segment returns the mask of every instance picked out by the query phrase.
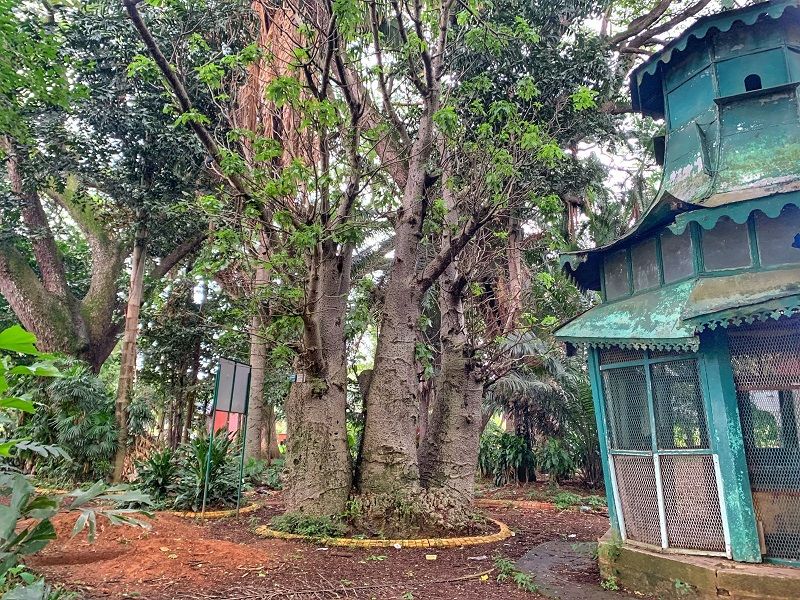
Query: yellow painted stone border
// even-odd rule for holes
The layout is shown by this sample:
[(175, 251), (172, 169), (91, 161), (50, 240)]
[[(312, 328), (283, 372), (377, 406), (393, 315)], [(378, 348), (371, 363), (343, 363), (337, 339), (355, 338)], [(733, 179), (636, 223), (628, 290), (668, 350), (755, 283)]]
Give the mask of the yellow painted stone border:
[(389, 547), (397, 545), (408, 548), (449, 548), (493, 543), (505, 540), (514, 535), (510, 528), (503, 522), (493, 519), (487, 519), (500, 527), (497, 533), (480, 536), (474, 536), (451, 538), (410, 539), (365, 539), (343, 538), (314, 538), (307, 536), (277, 531), (265, 526), (258, 527), (254, 530), (256, 534), (264, 537), (290, 540), (311, 541), (329, 546), (336, 546), (354, 548), (366, 548)]
[(475, 506), (486, 508), (516, 508), (534, 510), (555, 510), (555, 504), (548, 502), (523, 500), (503, 499), (475, 499)]
[[(157, 514), (163, 514), (177, 516), (184, 518), (193, 518), (218, 519), (236, 516), (236, 509), (214, 510), (208, 510), (204, 513), (191, 511), (158, 511)], [(262, 507), (262, 502), (255, 502), (239, 508), (239, 515), (247, 514), (253, 512)]]
[(48, 495), (64, 495), (69, 493), (73, 490), (68, 490), (55, 488), (35, 487), (35, 491), (37, 494)]

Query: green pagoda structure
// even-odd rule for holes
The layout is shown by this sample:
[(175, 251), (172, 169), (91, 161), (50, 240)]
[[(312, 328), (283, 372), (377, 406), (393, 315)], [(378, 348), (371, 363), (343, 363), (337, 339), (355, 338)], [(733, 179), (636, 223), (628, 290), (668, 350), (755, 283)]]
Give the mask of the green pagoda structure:
[[(800, 102), (800, 1), (767, 2), (702, 18), (631, 73), (630, 87), (634, 110), (664, 121), (665, 136), (654, 140), (657, 160), (664, 167), (660, 188), (649, 209), (627, 234), (605, 246), (562, 255), (562, 265), (582, 289), (598, 291), (603, 302), (562, 326), (555, 335), (568, 344), (585, 348), (595, 404), (611, 524), (602, 559), (603, 573), (645, 593), (657, 588), (666, 597), (800, 598), (800, 569), (781, 569), (787, 591), (768, 591), (760, 583), (751, 595), (732, 593), (736, 586), (720, 581), (727, 568), (740, 576), (750, 567), (757, 578), (765, 575), (763, 562), (800, 567)], [(706, 580), (669, 575), (680, 566), (687, 569), (714, 566)], [(694, 596), (675, 592), (685, 583)]]

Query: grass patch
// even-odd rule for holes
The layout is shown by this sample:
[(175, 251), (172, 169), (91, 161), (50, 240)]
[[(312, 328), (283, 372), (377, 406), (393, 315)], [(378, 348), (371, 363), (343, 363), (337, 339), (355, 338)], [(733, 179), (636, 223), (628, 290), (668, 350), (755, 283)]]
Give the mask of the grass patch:
[(270, 527), (275, 530), (289, 533), (302, 535), (313, 538), (323, 538), (342, 537), (346, 535), (347, 531), (347, 527), (339, 518), (324, 516), (315, 516), (303, 515), (295, 513), (289, 513), (273, 517), (270, 522)]
[(564, 510), (576, 506), (587, 506), (595, 510), (606, 507), (606, 500), (598, 495), (583, 496), (569, 492), (560, 492), (553, 497), (553, 504), (560, 510)]
[(521, 590), (532, 593), (536, 593), (539, 589), (532, 576), (517, 569), (513, 561), (503, 556), (498, 555), (493, 558), (494, 566), (498, 573), (496, 580), (501, 583), (505, 582), (514, 584)]

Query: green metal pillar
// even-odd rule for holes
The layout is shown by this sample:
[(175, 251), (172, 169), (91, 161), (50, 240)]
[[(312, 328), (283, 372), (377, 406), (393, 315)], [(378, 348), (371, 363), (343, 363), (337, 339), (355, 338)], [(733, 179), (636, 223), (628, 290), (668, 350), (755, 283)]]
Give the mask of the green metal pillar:
[(709, 418), (713, 450), (718, 454), (722, 486), (721, 492), (724, 502), (731, 547), (731, 555), (734, 560), (749, 562), (761, 562), (762, 560), (744, 445), (727, 337), (723, 329), (703, 333), (700, 348), (700, 363), (711, 411)]
[(591, 347), (588, 351), (588, 364), (597, 428), (607, 501), (611, 529), (615, 538), (621, 537), (618, 515), (614, 497), (611, 467), (609, 457), (609, 450), (603, 396), (603, 390), (599, 362), (598, 350)]

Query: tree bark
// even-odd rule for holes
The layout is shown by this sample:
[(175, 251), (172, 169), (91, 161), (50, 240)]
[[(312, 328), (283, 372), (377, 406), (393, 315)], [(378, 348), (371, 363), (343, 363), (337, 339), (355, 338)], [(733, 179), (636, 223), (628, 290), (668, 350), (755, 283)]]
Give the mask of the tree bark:
[(303, 351), (296, 361), (296, 380), (292, 385), (286, 404), (287, 425), (288, 429), (286, 463), (288, 471), (287, 485), (284, 491), (287, 512), (317, 515), (335, 515), (344, 512), (352, 484), (352, 468), (346, 435), (347, 369), (344, 327), (345, 323), (347, 296), (349, 291), (352, 248), (346, 247), (337, 252), (331, 241), (320, 243), (310, 262), (309, 302), (304, 318)]
[(416, 494), (419, 482), (416, 439), (419, 409), (418, 386), (415, 355), (422, 299), (425, 291), (418, 280), (419, 246), (425, 214), (425, 167), (432, 150), (433, 130), (433, 114), (438, 107), (438, 90), (428, 102), (420, 121), (419, 131), (411, 153), (412, 157), (405, 186), (402, 207), (395, 229), (395, 256), (390, 270), (389, 281), (382, 311), (372, 379), (365, 402), (366, 414), (361, 462), (359, 466), (357, 486), (361, 494)]
[(262, 420), (261, 455), (269, 465), (273, 459), (280, 458), (280, 451), (278, 441), (275, 412), (273, 404), (269, 402), (265, 404)]
[[(264, 399), (264, 388), (267, 347), (262, 332), (263, 325), (259, 310), (251, 317), (250, 348), (250, 362), (251, 368), (250, 395), (248, 409), (245, 448), (245, 457), (258, 460), (262, 458), (262, 439)], [(257, 270), (263, 271), (263, 267), (259, 266)], [(259, 274), (255, 274), (258, 283)]]
[[(469, 508), (473, 499), (478, 457), (478, 443), (482, 427), (481, 409), (483, 386), (469, 351), (465, 331), (460, 291), (453, 291), (453, 281), (446, 275), (441, 281), (440, 304), (442, 315), (442, 343), (441, 372), (437, 379), (437, 392), (430, 419), (428, 435), (423, 439), (420, 449), (421, 482), (427, 490), (440, 492), (458, 505)], [(455, 267), (447, 270), (455, 273)]]
[(132, 257), (130, 282), (121, 354), (120, 374), (115, 409), (115, 419), (117, 427), (117, 445), (112, 480), (117, 483), (122, 481), (128, 442), (128, 411), (136, 372), (137, 344), (140, 308), (142, 300), (146, 255), (147, 231), (146, 227), (142, 221), (137, 230)]
[[(457, 507), (457, 514), (465, 515), (469, 510), (474, 496), (475, 475), (477, 470), (479, 438), (482, 429), (481, 406), (483, 395), (483, 387), (468, 339), (462, 296), (467, 280), (460, 271), (458, 259), (454, 259), (445, 268), (439, 281), (439, 294), (441, 370), (437, 380), (436, 398), (430, 418), (429, 431), (420, 449), (421, 480), (426, 489), (435, 495), (446, 498), (451, 506)], [(450, 244), (452, 235), (461, 217), (452, 189), (443, 185), (443, 199), (447, 210), (442, 238), (443, 244)], [(444, 175), (449, 177), (449, 170), (445, 169)]]

